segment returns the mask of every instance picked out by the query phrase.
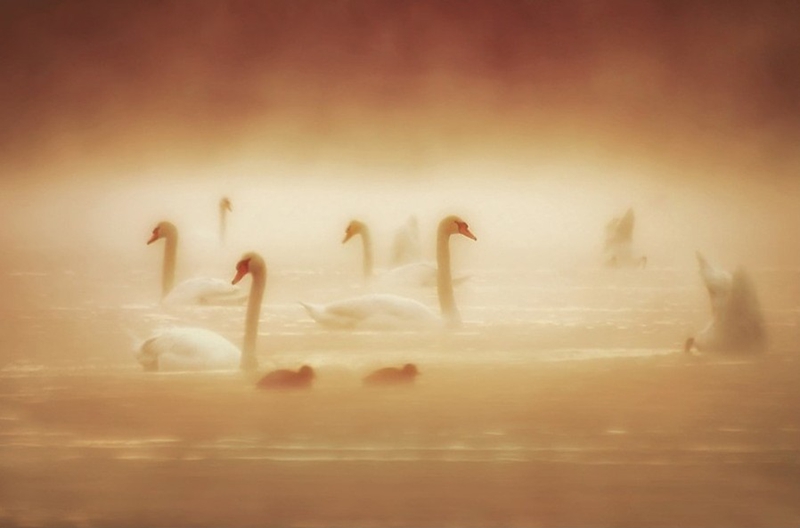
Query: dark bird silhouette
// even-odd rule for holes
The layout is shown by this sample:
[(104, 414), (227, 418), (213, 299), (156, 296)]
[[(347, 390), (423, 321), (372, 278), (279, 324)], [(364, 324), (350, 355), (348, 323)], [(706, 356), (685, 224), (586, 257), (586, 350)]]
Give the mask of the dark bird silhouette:
[(364, 384), (370, 386), (411, 384), (419, 374), (417, 367), (413, 364), (408, 363), (401, 368), (395, 367), (388, 367), (379, 369), (373, 372), (364, 378)]
[(281, 369), (270, 372), (260, 379), (257, 385), (258, 388), (267, 389), (299, 389), (310, 388), (315, 375), (314, 370), (309, 365), (304, 365), (296, 371), (288, 369)]

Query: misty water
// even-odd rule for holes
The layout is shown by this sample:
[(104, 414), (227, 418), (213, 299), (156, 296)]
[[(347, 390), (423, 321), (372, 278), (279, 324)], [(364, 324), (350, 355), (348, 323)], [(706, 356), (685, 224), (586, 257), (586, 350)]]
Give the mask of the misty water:
[[(652, 178), (618, 172), (598, 175), (597, 168), (515, 167), (474, 164), (433, 171), (385, 174), (388, 169), (236, 167), (196, 174), (160, 172), (138, 179), (86, 179), (68, 183), (7, 185), (0, 201), (3, 210), (0, 341), (0, 519), (4, 525), (140, 526), (597, 525), (770, 526), (800, 523), (800, 400), (798, 350), (800, 343), (800, 260), (796, 185), (746, 182), (734, 189), (711, 179)], [(355, 217), (370, 225), (376, 245), (376, 266), (386, 269), (392, 234), (412, 214), (418, 217), (426, 260), (434, 261), (435, 225), (445, 214), (459, 214), (478, 238), (452, 237), (453, 275), (470, 277), (454, 291), (464, 324), (455, 330), (331, 331), (316, 324), (297, 301), (326, 302), (373, 291), (389, 291), (418, 299), (437, 311), (436, 289), (361, 280), (361, 242), (341, 243), (346, 224)], [(259, 324), (258, 372), (145, 373), (135, 359), (136, 346), (157, 329), (199, 325), (242, 344), (245, 306), (166, 306), (159, 303), (163, 244), (145, 244), (158, 220), (172, 220), (180, 230), (176, 279), (205, 275), (231, 280), (241, 253), (257, 250), (268, 264), (267, 286)], [(711, 318), (708, 296), (697, 270), (696, 249), (725, 270), (746, 266), (758, 289), (769, 336), (768, 352), (760, 356), (684, 355), (681, 346)], [(646, 269), (602, 267), (603, 226), (630, 206), (637, 211), (634, 251), (649, 257)], [(254, 388), (260, 373), (311, 364), (318, 377), (309, 391), (269, 392)], [(415, 362), (422, 373), (413, 387), (369, 389), (360, 382), (371, 370)], [(232, 202), (225, 245), (217, 240), (217, 202), (225, 194)]]

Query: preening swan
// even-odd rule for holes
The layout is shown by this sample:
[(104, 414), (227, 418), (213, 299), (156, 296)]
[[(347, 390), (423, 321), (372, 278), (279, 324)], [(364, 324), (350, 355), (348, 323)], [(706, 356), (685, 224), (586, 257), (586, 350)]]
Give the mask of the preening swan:
[(403, 226), (397, 229), (393, 240), (391, 260), (392, 267), (396, 267), (420, 260), (422, 254), (420, 240), (417, 216), (411, 215)]
[(413, 383), (419, 374), (416, 365), (409, 363), (400, 368), (394, 367), (388, 367), (379, 369), (366, 376), (363, 380), (364, 385), (371, 386), (382, 386), (405, 385)]
[(236, 265), (236, 274), (232, 282), (236, 284), (248, 273), (252, 275), (252, 280), (246, 316), (244, 341), (241, 351), (227, 339), (218, 334), (203, 328), (174, 328), (161, 331), (148, 339), (141, 345), (137, 358), (146, 371), (223, 370), (239, 368), (243, 370), (252, 370), (257, 367), (256, 346), (258, 324), (267, 271), (263, 260), (257, 253), (246, 253)]
[(163, 238), (165, 242), (164, 256), (162, 272), (162, 301), (169, 304), (234, 304), (244, 301), (244, 296), (240, 289), (220, 279), (201, 277), (188, 279), (174, 286), (178, 242), (179, 238), (176, 226), (170, 222), (162, 221), (153, 229), (152, 234), (147, 243), (149, 245)]
[(227, 217), (227, 213), (232, 211), (232, 206), (230, 201), (228, 197), (225, 196), (220, 199), (219, 205), (219, 241), (221, 245), (224, 245), (226, 237)]
[[(380, 328), (404, 327), (410, 324), (422, 324), (436, 322), (441, 320), (431, 309), (418, 301), (394, 295), (384, 294), (372, 294), (321, 305), (302, 303), (312, 318), (322, 325), (334, 328), (357, 328), (361, 327)], [(437, 234), (437, 290), (441, 311), (441, 315), (445, 322), (451, 325), (460, 325), (460, 317), (453, 294), (453, 282), (451, 273), (449, 239), (452, 234), (461, 234), (473, 240), (478, 240), (470, 231), (466, 222), (456, 216), (448, 216), (440, 222)]]
[(632, 253), (632, 246), (633, 232), (635, 224), (635, 218), (633, 209), (629, 208), (621, 218), (615, 217), (606, 225), (606, 236), (604, 250), (606, 257), (605, 264), (610, 267), (645, 267), (647, 263), (647, 256), (634, 257)]
[(295, 389), (310, 388), (313, 381), (316, 376), (314, 370), (309, 365), (303, 365), (297, 372), (287, 369), (280, 369), (270, 372), (260, 379), (257, 385), (258, 388), (267, 389)]
[[(418, 286), (431, 287), (436, 285), (437, 275), (437, 269), (435, 265), (425, 262), (412, 262), (398, 266), (376, 275), (374, 268), (374, 256), (371, 232), (367, 224), (359, 220), (353, 220), (347, 225), (342, 243), (346, 243), (355, 236), (360, 235), (362, 240), (363, 252), (363, 262), (362, 267), (364, 280), (370, 280), (375, 278), (384, 283), (395, 285)], [(452, 280), (456, 286), (469, 277), (459, 277)]]
[(748, 274), (741, 267), (732, 274), (710, 265), (699, 251), (696, 255), (699, 266), (699, 270), (709, 294), (712, 316), (711, 322), (696, 336), (687, 338), (683, 351), (689, 353), (694, 347), (701, 351), (710, 351), (734, 353), (750, 353), (763, 351), (766, 340), (763, 318), (754, 286)]

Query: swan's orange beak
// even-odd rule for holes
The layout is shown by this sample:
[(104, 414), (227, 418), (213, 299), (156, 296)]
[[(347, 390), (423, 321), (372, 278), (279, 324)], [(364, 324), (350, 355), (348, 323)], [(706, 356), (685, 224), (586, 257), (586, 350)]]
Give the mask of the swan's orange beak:
[(347, 229), (344, 237), (342, 241), (343, 244), (347, 242), (354, 234), (353, 230)]
[(249, 271), (249, 259), (238, 262), (236, 267), (237, 271), (235, 276), (232, 282), (233, 285), (237, 284)]
[(227, 202), (224, 204), (224, 208), (228, 210), (226, 211), (232, 212), (232, 206), (230, 202)]
[(458, 225), (458, 232), (463, 235), (475, 241), (477, 241), (477, 239), (474, 234), (470, 231), (467, 224), (459, 222)]
[(154, 229), (152, 234), (150, 238), (147, 243), (147, 245), (149, 245), (159, 239), (159, 231), (157, 227), (156, 229)]

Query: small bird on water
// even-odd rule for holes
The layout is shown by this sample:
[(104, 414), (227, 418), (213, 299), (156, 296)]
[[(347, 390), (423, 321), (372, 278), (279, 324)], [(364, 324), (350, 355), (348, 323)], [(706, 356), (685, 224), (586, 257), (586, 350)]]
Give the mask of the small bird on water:
[(415, 364), (408, 363), (401, 368), (395, 367), (388, 367), (379, 369), (366, 376), (363, 381), (365, 386), (387, 386), (409, 384), (413, 383), (419, 372)]
[(304, 365), (296, 371), (288, 369), (280, 369), (268, 373), (258, 381), (257, 387), (263, 389), (301, 389), (310, 388), (315, 375), (314, 370), (309, 365)]

